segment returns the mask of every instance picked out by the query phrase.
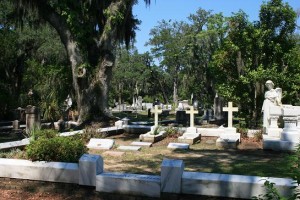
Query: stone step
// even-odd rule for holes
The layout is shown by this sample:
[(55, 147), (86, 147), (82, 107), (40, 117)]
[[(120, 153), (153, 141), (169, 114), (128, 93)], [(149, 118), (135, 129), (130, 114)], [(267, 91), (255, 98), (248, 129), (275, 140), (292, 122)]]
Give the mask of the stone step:
[(116, 149), (120, 150), (131, 151), (139, 151), (141, 148), (141, 146), (120, 146)]
[(90, 149), (110, 149), (112, 148), (114, 144), (114, 140), (110, 139), (105, 139), (91, 138), (87, 146)]
[(189, 149), (189, 144), (185, 143), (169, 143), (167, 148), (174, 149)]
[(150, 147), (152, 146), (152, 143), (150, 142), (140, 142), (136, 141), (134, 142), (133, 142), (129, 145), (135, 146)]

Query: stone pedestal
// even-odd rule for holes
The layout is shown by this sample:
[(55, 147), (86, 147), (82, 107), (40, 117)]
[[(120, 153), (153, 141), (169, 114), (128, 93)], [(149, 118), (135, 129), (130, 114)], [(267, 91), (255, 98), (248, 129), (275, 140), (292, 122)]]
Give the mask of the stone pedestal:
[(164, 193), (174, 193), (178, 194), (181, 193), (181, 181), (184, 169), (184, 164), (182, 160), (178, 160), (164, 159), (161, 166), (161, 192)]
[(281, 140), (292, 142), (299, 143), (300, 136), (299, 131), (297, 127), (297, 117), (295, 116), (291, 117), (283, 117), (284, 122), (284, 126), (283, 131), (281, 134)]
[[(283, 119), (284, 123), (284, 127), (281, 133), (278, 133), (280, 129), (276, 127), (275, 123), (276, 117), (272, 118), (272, 115), (270, 118), (272, 127), (268, 128), (268, 135), (264, 135), (263, 138), (263, 147), (264, 149), (268, 149), (284, 151), (291, 151), (295, 150), (300, 141), (300, 132), (297, 125), (300, 112), (299, 106), (283, 105), (282, 110)], [(272, 120), (274, 121), (272, 124)]]
[(19, 120), (15, 120), (12, 122), (13, 130), (14, 131), (19, 131), (20, 129), (20, 125)]
[(96, 186), (96, 175), (97, 175), (103, 172), (103, 161), (102, 157), (98, 155), (85, 154), (80, 158), (79, 163), (79, 185), (94, 186)]
[(40, 112), (38, 108), (34, 106), (28, 105), (25, 110), (26, 116), (26, 132), (27, 134), (30, 133), (31, 130), (35, 128), (40, 128), (41, 124), (40, 116)]

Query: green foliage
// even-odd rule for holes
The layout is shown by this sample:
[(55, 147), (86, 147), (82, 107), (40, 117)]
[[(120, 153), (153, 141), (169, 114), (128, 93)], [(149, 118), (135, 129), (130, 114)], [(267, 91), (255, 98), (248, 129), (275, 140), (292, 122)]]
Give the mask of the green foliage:
[(104, 132), (105, 133), (99, 133), (99, 131), (98, 131), (101, 127), (102, 126), (98, 123), (94, 123), (90, 125), (85, 127), (85, 128), (82, 134), (81, 133), (81, 138), (85, 143), (90, 142), (88, 141), (92, 138), (104, 138), (108, 136), (108, 134)]
[(261, 141), (263, 138), (263, 130), (259, 130), (261, 131), (256, 131), (254, 134), (254, 139), (257, 141)]
[(87, 152), (85, 145), (82, 140), (78, 137), (62, 137), (56, 136), (56, 132), (49, 130), (45, 131), (43, 130), (37, 133), (37, 139), (31, 142), (26, 148), (26, 154), (29, 159), (35, 161), (47, 161), (70, 162), (78, 162), (80, 157)]
[(0, 152), (0, 158), (18, 159), (23, 159), (25, 155), (23, 154), (25, 154), (24, 151), (21, 150), (17, 148), (18, 149), (12, 149), (8, 151), (2, 152)]
[(159, 126), (155, 127), (155, 128), (153, 132), (153, 135), (158, 135), (160, 133), (161, 129), (161, 128), (162, 127)]
[(247, 128), (243, 128), (239, 127), (237, 128), (237, 132), (241, 134), (241, 138), (248, 138), (247, 131), (248, 133), (248, 129)]
[(58, 136), (58, 132), (56, 130), (44, 129), (37, 128), (33, 128), (30, 132), (30, 136), (32, 140), (36, 140), (40, 138), (47, 138), (45, 139), (50, 138), (48, 139)]
[(275, 184), (267, 180), (264, 182), (264, 186), (266, 189), (266, 194), (260, 195), (257, 197), (253, 197), (253, 199), (258, 200), (287, 200), (287, 199), (281, 196), (278, 191), (275, 187)]
[(169, 126), (163, 130), (166, 131), (167, 137), (176, 138), (178, 138), (180, 135), (179, 131), (179, 127), (174, 127)]

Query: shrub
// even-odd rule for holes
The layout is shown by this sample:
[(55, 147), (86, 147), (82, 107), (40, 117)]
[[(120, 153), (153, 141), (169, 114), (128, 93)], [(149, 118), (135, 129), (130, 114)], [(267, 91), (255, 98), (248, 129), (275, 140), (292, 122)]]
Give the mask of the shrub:
[(93, 123), (92, 125), (85, 127), (85, 128), (82, 134), (81, 135), (82, 140), (86, 143), (92, 138), (104, 138), (108, 136), (108, 133), (104, 132), (101, 133), (97, 131), (97, 130), (101, 128), (101, 124), (97, 123)]
[(27, 158), (34, 161), (48, 161), (71, 162), (78, 162), (80, 157), (87, 152), (85, 145), (82, 140), (78, 137), (60, 137), (56, 136), (52, 137), (53, 134), (47, 135), (51, 137), (47, 139), (46, 134), (33, 141), (27, 146), (26, 151)]
[(263, 138), (263, 130), (261, 130), (254, 133), (254, 139), (257, 141), (261, 141)]
[(167, 136), (168, 137), (173, 137), (177, 138), (180, 134), (179, 132), (179, 128), (175, 127), (172, 127), (170, 126), (165, 129)]
[(241, 135), (241, 138), (248, 138), (248, 133), (247, 135), (248, 129), (246, 128), (242, 128), (238, 127), (237, 129), (237, 133), (238, 131)]

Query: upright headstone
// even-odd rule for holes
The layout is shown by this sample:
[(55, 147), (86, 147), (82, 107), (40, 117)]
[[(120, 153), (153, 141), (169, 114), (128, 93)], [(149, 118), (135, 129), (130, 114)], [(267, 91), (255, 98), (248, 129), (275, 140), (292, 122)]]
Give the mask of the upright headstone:
[(232, 102), (228, 102), (228, 107), (223, 107), (223, 111), (228, 112), (228, 128), (232, 128), (233, 114), (233, 112), (237, 112), (238, 111), (238, 107), (234, 107), (232, 106)]
[(158, 105), (156, 105), (153, 107), (155, 108), (150, 111), (153, 113), (154, 113), (154, 123), (155, 121), (154, 126), (157, 127), (158, 125), (158, 114), (162, 113), (162, 110), (158, 108)]
[(41, 124), (40, 117), (40, 112), (38, 108), (34, 106), (28, 105), (30, 106), (27, 106), (25, 111), (26, 115), (26, 132), (27, 134), (30, 133), (31, 130), (35, 128), (40, 128)]
[(183, 124), (184, 126), (187, 122), (186, 111), (184, 110), (177, 110), (176, 113), (176, 122), (179, 124)]
[(142, 106), (143, 99), (142, 96), (138, 96), (137, 103), (137, 109), (142, 110), (143, 107)]
[(192, 106), (190, 106), (190, 110), (187, 110), (186, 113), (189, 114), (190, 114), (190, 127), (194, 127), (194, 114), (198, 114), (198, 111), (193, 109), (195, 108)]
[(223, 105), (223, 99), (221, 97), (220, 98), (216, 92), (216, 95), (214, 99), (214, 116), (216, 120), (223, 120), (223, 115), (222, 111)]

